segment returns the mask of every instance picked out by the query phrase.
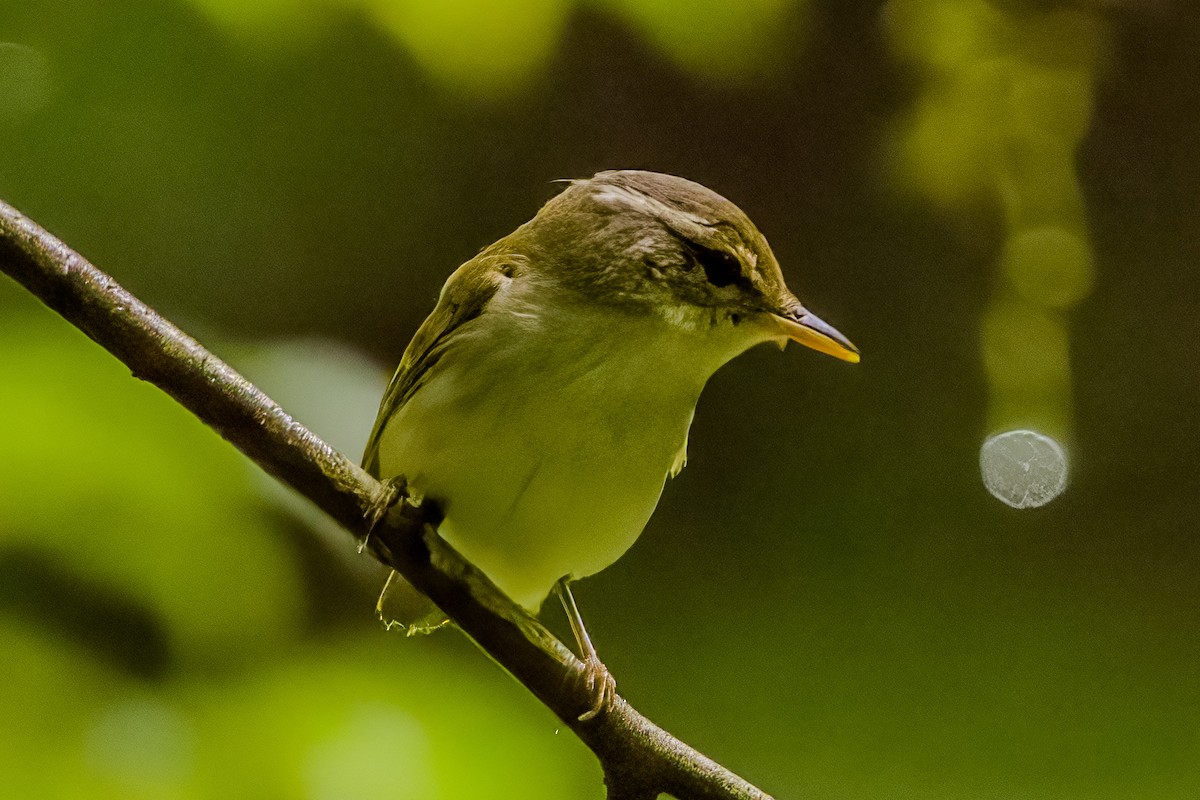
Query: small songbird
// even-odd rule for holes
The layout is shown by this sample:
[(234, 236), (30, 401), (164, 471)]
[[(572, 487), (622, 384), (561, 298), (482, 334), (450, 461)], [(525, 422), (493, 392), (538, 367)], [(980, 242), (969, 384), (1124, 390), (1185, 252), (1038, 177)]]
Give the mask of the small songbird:
[[(719, 367), (756, 344), (794, 341), (852, 363), (859, 353), (845, 337), (804, 308), (788, 288), (766, 239), (736, 205), (697, 183), (665, 174), (622, 169), (571, 182), (529, 222), (480, 252), (449, 276), (435, 308), (409, 344), (384, 398), (364, 456), (364, 467), (381, 479), (404, 477), (411, 496), (434, 502), (444, 515), (438, 533), (517, 603), (535, 613), (556, 588), (572, 624), (596, 703), (583, 717), (595, 716), (612, 692), (613, 681), (595, 653), (569, 590), (569, 582), (598, 573), (618, 559), (637, 539), (655, 508), (666, 480), (684, 467), (688, 432), (702, 387)], [(380, 601), (381, 616), (413, 633), (437, 628), (445, 616), (394, 573)]]

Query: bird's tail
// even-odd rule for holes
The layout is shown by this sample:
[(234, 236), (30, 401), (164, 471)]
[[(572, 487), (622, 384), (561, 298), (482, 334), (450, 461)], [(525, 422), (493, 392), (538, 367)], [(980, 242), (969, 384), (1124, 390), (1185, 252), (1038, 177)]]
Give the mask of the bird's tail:
[(377, 602), (377, 614), (388, 630), (401, 629), (409, 636), (431, 633), (449, 622), (445, 614), (426, 596), (413, 586), (397, 572), (393, 571), (388, 578)]

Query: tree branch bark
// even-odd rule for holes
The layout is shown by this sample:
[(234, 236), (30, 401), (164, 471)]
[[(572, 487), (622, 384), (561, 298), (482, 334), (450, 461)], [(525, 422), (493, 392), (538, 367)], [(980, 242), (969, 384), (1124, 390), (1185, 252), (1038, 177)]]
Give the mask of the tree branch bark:
[(416, 507), (405, 500), (388, 506), (394, 492), (305, 428), (242, 376), (79, 255), (15, 209), (0, 201), (0, 268), (127, 365), (136, 377), (158, 386), (275, 477), (310, 499), (360, 540), (365, 537), (371, 554), (425, 592), (464, 632), (558, 716), (597, 756), (603, 769), (610, 800), (650, 800), (664, 792), (682, 800), (771, 800), (765, 793), (656, 726), (618, 696), (609, 710), (584, 723), (577, 718), (592, 702), (582, 682), (583, 664), (534, 618), (514, 604), (483, 575), (436, 536), (436, 509)]

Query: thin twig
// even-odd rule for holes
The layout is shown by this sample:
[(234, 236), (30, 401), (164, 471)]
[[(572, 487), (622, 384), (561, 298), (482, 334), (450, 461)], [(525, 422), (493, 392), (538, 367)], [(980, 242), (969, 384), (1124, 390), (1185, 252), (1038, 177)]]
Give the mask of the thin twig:
[(582, 679), (584, 665), (535, 619), (514, 604), (483, 575), (436, 536), (436, 509), (417, 507), (403, 500), (380, 515), (390, 491), (299, 423), (242, 376), (36, 224), (0, 200), (0, 268), (127, 365), (136, 376), (161, 388), (271, 474), (307, 497), (360, 539), (368, 534), (368, 520), (381, 519), (370, 531), (368, 546), (372, 554), (427, 594), (454, 622), (560, 718), (598, 756), (612, 800), (648, 800), (664, 792), (682, 800), (771, 800), (766, 794), (656, 726), (618, 696), (606, 712), (584, 723), (577, 718), (592, 702)]

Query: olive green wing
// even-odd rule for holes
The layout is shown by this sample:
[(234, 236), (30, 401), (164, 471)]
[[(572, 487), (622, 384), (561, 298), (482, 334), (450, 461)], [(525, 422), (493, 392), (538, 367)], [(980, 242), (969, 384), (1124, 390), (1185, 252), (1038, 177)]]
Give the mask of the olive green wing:
[(426, 381), (432, 368), (444, 352), (447, 339), (461, 326), (480, 316), (497, 292), (514, 277), (516, 260), (512, 255), (481, 255), (457, 268), (444, 285), (435, 308), (422, 324), (406, 349), (386, 392), (363, 456), (362, 465), (372, 474), (378, 476), (378, 449), (380, 436), (389, 419)]

